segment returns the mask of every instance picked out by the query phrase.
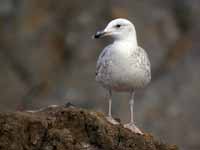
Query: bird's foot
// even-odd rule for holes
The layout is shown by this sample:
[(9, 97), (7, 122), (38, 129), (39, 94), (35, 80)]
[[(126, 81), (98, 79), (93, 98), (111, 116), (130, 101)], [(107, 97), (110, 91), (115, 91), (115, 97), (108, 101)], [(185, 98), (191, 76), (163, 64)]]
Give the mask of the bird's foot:
[(107, 115), (106, 120), (112, 124), (116, 125), (120, 123), (118, 122), (110, 116), (108, 116)]
[(143, 134), (139, 128), (133, 123), (131, 122), (132, 123), (125, 124), (124, 127), (130, 129), (132, 132), (137, 133), (142, 135)]

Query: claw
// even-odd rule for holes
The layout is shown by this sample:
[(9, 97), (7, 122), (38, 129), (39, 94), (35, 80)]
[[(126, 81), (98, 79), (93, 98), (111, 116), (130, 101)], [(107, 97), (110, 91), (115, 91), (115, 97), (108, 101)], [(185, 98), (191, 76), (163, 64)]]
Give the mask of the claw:
[(131, 130), (132, 132), (137, 133), (143, 135), (142, 131), (133, 123), (127, 123), (129, 124), (125, 124), (124, 127)]
[(106, 116), (106, 120), (112, 124), (116, 125), (120, 123), (118, 122), (114, 119), (112, 117), (108, 116), (107, 118)]

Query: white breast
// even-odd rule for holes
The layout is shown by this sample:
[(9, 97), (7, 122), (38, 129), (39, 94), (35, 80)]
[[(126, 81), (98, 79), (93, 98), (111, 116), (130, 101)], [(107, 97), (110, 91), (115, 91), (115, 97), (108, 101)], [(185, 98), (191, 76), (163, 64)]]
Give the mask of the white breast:
[(97, 67), (96, 80), (101, 83), (104, 87), (111, 88), (117, 91), (128, 91), (137, 88), (145, 86), (150, 80), (151, 78), (150, 65), (148, 57), (145, 51), (141, 48), (140, 47), (132, 48), (132, 46), (127, 43), (117, 43), (110, 45), (104, 49), (100, 55), (98, 60)]

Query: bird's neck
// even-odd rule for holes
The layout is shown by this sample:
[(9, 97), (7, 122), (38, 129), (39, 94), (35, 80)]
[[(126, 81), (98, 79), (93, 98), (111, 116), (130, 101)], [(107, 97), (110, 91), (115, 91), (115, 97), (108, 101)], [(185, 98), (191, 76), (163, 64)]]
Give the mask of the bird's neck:
[(124, 39), (120, 39), (114, 40), (114, 42), (110, 45), (113, 47), (113, 51), (115, 51), (115, 54), (119, 54), (121, 58), (123, 57), (127, 58), (126, 57), (131, 55), (133, 51), (135, 51), (138, 47), (137, 41), (135, 37), (135, 39), (130, 38), (126, 38)]
[(117, 36), (115, 37), (114, 42), (115, 44), (119, 44), (122, 45), (120, 44), (127, 45), (133, 48), (133, 49), (138, 47), (137, 38), (136, 31), (134, 30), (136, 29), (132, 30), (123, 35)]
[(136, 36), (132, 37), (134, 36), (127, 36), (127, 37), (116, 39), (114, 40), (113, 44), (118, 45), (127, 45), (127, 46), (132, 48), (133, 49), (137, 48), (138, 46), (137, 40)]

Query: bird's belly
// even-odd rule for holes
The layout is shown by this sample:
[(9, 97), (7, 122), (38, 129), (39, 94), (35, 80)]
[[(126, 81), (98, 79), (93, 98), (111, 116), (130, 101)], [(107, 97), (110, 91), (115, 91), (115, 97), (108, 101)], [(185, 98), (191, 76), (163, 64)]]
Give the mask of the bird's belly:
[(144, 71), (140, 69), (136, 69), (132, 70), (128, 70), (124, 71), (126, 70), (119, 72), (121, 73), (115, 73), (111, 74), (112, 82), (110, 82), (110, 85), (114, 90), (119, 91), (128, 91), (143, 87), (148, 83), (146, 82), (148, 82)]
[(111, 62), (107, 67), (105, 72), (103, 70), (101, 76), (99, 76), (99, 80), (103, 85), (104, 86), (108, 88), (111, 88), (116, 91), (128, 91), (142, 87), (146, 85), (150, 80), (147, 75), (147, 70), (145, 70), (142, 68), (131, 66), (128, 64), (122, 64), (123, 62), (120, 64), (119, 62), (117, 65)]

